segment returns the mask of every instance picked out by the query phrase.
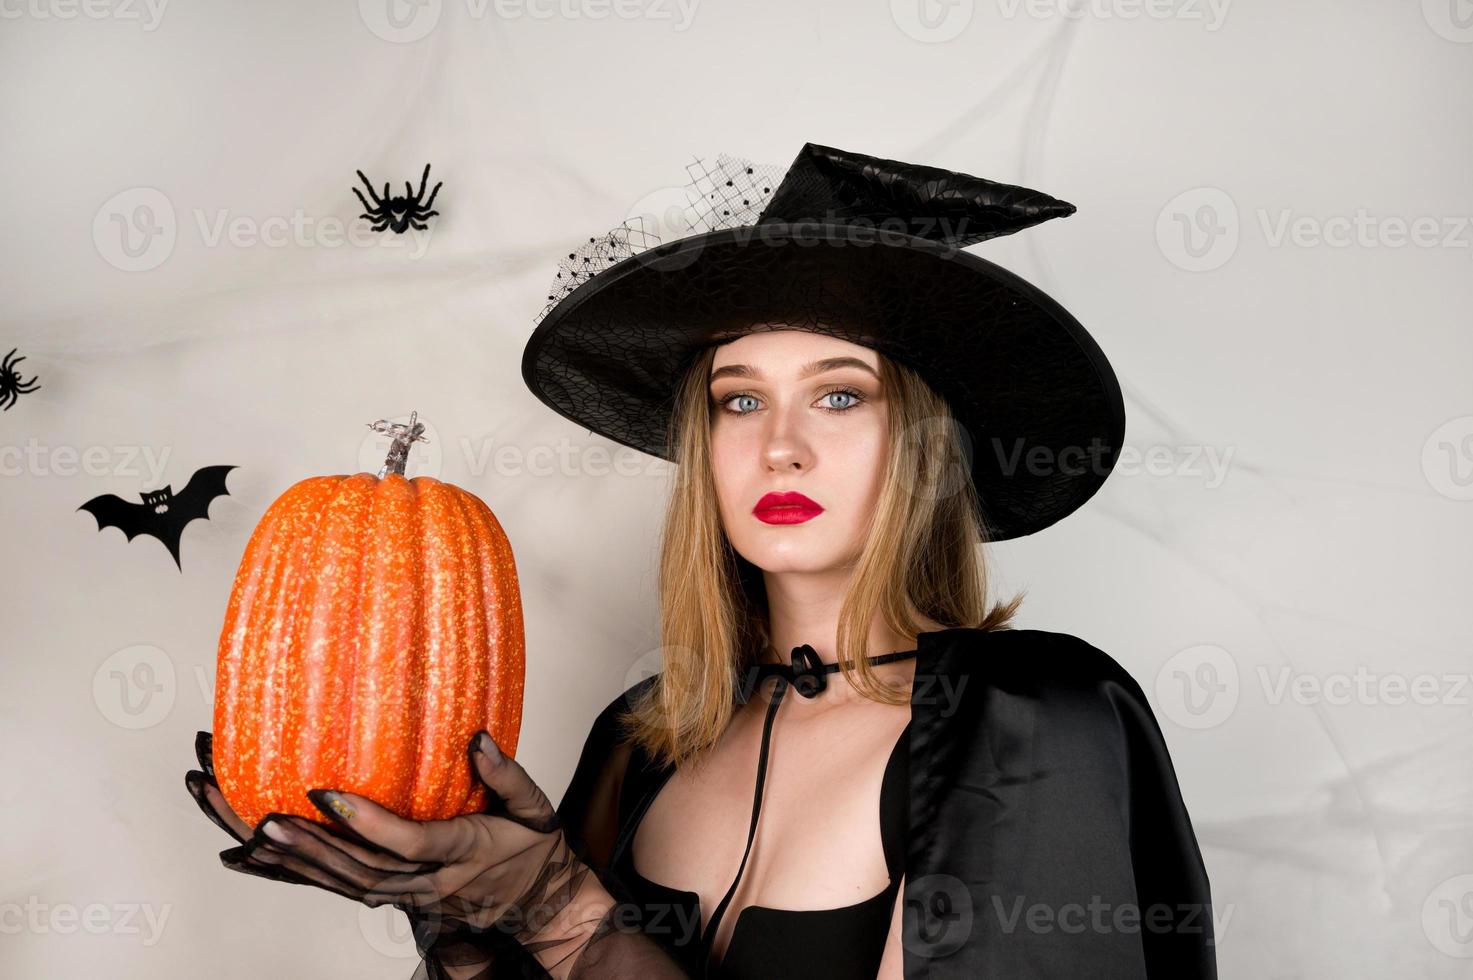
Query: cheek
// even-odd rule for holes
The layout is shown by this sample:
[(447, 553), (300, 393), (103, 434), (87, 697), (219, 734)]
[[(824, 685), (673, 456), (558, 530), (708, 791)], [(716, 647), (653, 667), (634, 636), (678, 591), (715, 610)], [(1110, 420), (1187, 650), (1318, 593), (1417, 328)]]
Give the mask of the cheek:
[(711, 433), (710, 445), (712, 473), (718, 500), (725, 514), (732, 503), (745, 489), (741, 484), (743, 473), (750, 469), (750, 461), (756, 450), (742, 445), (740, 438), (735, 436), (729, 428), (719, 427)]
[(882, 485), (887, 448), (886, 435), (882, 430), (854, 433), (852, 438), (834, 446), (828, 453), (830, 469), (844, 474), (843, 489), (848, 500), (854, 504), (855, 510), (867, 516), (879, 494)]
[(878, 471), (882, 465), (887, 446), (886, 429), (883, 420), (876, 421), (872, 412), (871, 417), (865, 420), (866, 424), (854, 426), (840, 438), (834, 440), (831, 453), (845, 458), (848, 465), (863, 468), (864, 472)]

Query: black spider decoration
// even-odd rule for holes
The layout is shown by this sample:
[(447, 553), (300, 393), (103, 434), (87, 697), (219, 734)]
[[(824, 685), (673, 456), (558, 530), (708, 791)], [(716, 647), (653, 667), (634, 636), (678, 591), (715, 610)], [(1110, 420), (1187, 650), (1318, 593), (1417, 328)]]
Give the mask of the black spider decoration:
[(373, 222), (373, 231), (380, 232), (390, 228), (397, 234), (402, 234), (411, 226), (418, 230), (426, 230), (424, 220), (440, 212), (430, 209), (443, 181), (438, 182), (431, 191), (429, 199), (421, 204), (430, 168), (428, 163), (424, 169), (419, 190), (416, 194), (410, 182), (405, 181), (406, 195), (401, 197), (390, 197), (390, 183), (385, 182), (382, 196), (377, 195), (372, 185), (361, 170), (355, 171), (364, 184), (373, 203), (366, 200), (356, 187), (352, 189), (366, 210), (360, 216)]
[(24, 356), (12, 359), (17, 349), (13, 348), (0, 363), (0, 402), (6, 412), (17, 401), (20, 394), (28, 393), (39, 388), (35, 383), (38, 378), (34, 377), (28, 381), (24, 381), (14, 366), (25, 359)]

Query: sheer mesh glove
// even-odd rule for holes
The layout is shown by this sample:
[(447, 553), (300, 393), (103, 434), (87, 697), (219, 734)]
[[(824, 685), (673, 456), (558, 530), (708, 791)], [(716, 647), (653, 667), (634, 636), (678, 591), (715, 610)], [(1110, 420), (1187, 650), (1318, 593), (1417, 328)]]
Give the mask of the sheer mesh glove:
[(647, 935), (616, 926), (615, 903), (590, 868), (573, 853), (551, 804), (517, 761), (503, 756), (485, 731), (473, 738), (467, 752), (473, 769), (489, 789), (487, 812), (438, 821), (409, 821), (358, 795), (326, 789), (311, 790), (308, 797), (332, 822), (331, 828), (292, 815), (270, 813), (253, 829), (229, 808), (214, 777), (210, 733), (199, 733), (195, 743), (202, 771), (189, 771), (185, 783), (205, 814), (241, 844), (219, 853), (226, 868), (278, 880), (320, 887), (373, 907), (392, 904), (409, 915), (424, 964), (415, 978), (551, 977), (578, 980), (641, 974), (649, 980), (687, 976)]
[(291, 868), (299, 862), (264, 862), (253, 856), (258, 847), (269, 843), (235, 813), (225, 800), (216, 778), (212, 757), (212, 732), (197, 732), (195, 743), (196, 755), (202, 770), (190, 770), (185, 777), (186, 787), (201, 809), (209, 819), (242, 845), (221, 851), (219, 856), (224, 866), (233, 870), (270, 879), (317, 886), (357, 900), (362, 892), (350, 889), (345, 882), (324, 874), (313, 866), (300, 865), (297, 871)]

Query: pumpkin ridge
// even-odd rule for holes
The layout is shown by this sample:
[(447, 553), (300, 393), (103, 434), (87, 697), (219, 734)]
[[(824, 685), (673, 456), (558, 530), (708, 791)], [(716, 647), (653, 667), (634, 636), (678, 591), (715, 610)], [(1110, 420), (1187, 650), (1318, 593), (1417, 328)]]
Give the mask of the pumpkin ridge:
[[(269, 588), (253, 602), (249, 628), (269, 641), (259, 647), (256, 659), (245, 661), (243, 668), (258, 675), (260, 685), (255, 692), (256, 711), (249, 739), (256, 749), (251, 801), (257, 811), (248, 818), (254, 826), (267, 812), (291, 806), (272, 774), (281, 771), (294, 771), (294, 748), (288, 740), (275, 735), (284, 728), (284, 714), (295, 699), (292, 695), (294, 648), (301, 594), (310, 566), (292, 542), (316, 536), (325, 515), (315, 504), (314, 488), (299, 485), (286, 495), (276, 522), (279, 535), (272, 550)], [(336, 495), (336, 484), (329, 484), (330, 495)]]
[(422, 641), (422, 597), (416, 587), (421, 538), (420, 499), (413, 482), (391, 472), (377, 483), (368, 535), (369, 543), (362, 550), (367, 569), (360, 585), (360, 644), (354, 670), (365, 680), (355, 686), (354, 703), (360, 723), (355, 746), (368, 754), (360, 770), (367, 796), (395, 812), (408, 813), (413, 800), (412, 768), (417, 756), (421, 690), (416, 683), (418, 651)]
[[(525, 639), (522, 609), (519, 602), (495, 604), (496, 622), (490, 641), (493, 657), (488, 665), (490, 680), (487, 690), (488, 699), (483, 709), (496, 723), (495, 739), (507, 756), (515, 758), (519, 742), (525, 681)], [(514, 584), (517, 580), (515, 559), (509, 538), (491, 509), (481, 499), (471, 496), (470, 502), (478, 518), (485, 544), (485, 558), (494, 579), (498, 581), (503, 577)]]
[[(361, 588), (367, 528), (364, 512), (371, 507), (374, 485), (366, 473), (342, 478), (333, 495), (322, 508), (316, 530), (307, 549), (314, 574), (309, 577), (295, 602), (304, 615), (297, 630), (299, 646), (304, 650), (303, 662), (323, 684), (322, 700), (315, 705), (304, 704), (306, 691), (297, 692), (303, 720), (292, 736), (298, 741), (296, 769), (286, 770), (292, 783), (345, 782), (354, 771), (352, 753), (354, 742), (356, 665), (360, 651), (356, 630), (350, 636), (351, 646), (344, 650), (343, 624), (361, 621)], [(276, 809), (326, 822), (309, 802), (291, 797), (292, 789), (284, 785)], [(354, 594), (352, 612), (343, 609), (342, 589)], [(330, 562), (330, 576), (322, 567)], [(323, 788), (357, 788), (338, 785)]]
[(426, 778), (427, 756), (432, 754), (437, 741), (435, 726), (439, 720), (431, 715), (434, 644), (425, 615), (425, 607), (436, 600), (432, 579), (434, 564), (430, 557), (431, 540), (425, 525), (441, 521), (427, 521), (433, 507), (430, 491), (433, 482), (426, 477), (418, 476), (409, 481), (415, 500), (414, 515), (415, 525), (413, 539), (420, 544), (416, 557), (416, 566), (409, 578), (414, 584), (416, 600), (413, 605), (414, 633), (418, 641), (417, 651), (408, 680), (413, 686), (417, 702), (418, 724), (414, 726), (414, 742), (412, 750), (408, 755), (409, 767), (406, 778), (408, 812), (413, 819), (421, 819), (426, 809), (421, 803), (421, 785), (430, 781)]
[[(445, 523), (453, 528), (455, 551), (454, 579), (452, 586), (455, 630), (454, 643), (459, 652), (456, 673), (468, 679), (471, 690), (480, 690), (484, 683), (483, 664), (486, 635), (477, 620), (482, 580), (476, 558), (476, 549), (461, 493), (449, 485), (441, 484), (437, 492), (444, 497), (447, 510), (454, 516)], [(470, 792), (469, 767), (461, 757), (438, 784), (438, 794), (431, 802), (435, 810), (444, 810), (453, 801), (453, 809), (461, 809), (468, 801)], [(467, 698), (458, 698), (451, 704), (452, 734), (463, 744), (467, 742), (475, 724), (474, 709)]]
[[(311, 586), (314, 559), (310, 549), (289, 545), (297, 541), (315, 542), (327, 516), (323, 503), (341, 492), (341, 478), (334, 478), (323, 484), (305, 485), (299, 483), (284, 496), (287, 515), (279, 526), (291, 532), (284, 536), (285, 547), (276, 568), (277, 578), (262, 606), (273, 640), (265, 645), (272, 658), (265, 676), (267, 685), (276, 677), (282, 689), (274, 696), (263, 690), (255, 744), (276, 746), (277, 756), (268, 763), (262, 752), (258, 777), (260, 818), (268, 811), (297, 812), (303, 808), (287, 797), (288, 789), (272, 778), (275, 772), (297, 773), (300, 769), (301, 693), (298, 689), (304, 676), (303, 661), (311, 655), (302, 642), (303, 595)], [(279, 716), (267, 717), (268, 706), (279, 711)]]
[(254, 773), (255, 739), (247, 729), (250, 723), (249, 709), (259, 701), (258, 673), (247, 669), (241, 658), (230, 654), (245, 647), (245, 637), (253, 634), (250, 627), (254, 599), (261, 594), (264, 581), (269, 583), (275, 563), (271, 561), (273, 538), (281, 532), (279, 522), (262, 520), (247, 543), (246, 555), (249, 560), (249, 575), (238, 578), (232, 589), (221, 634), (217, 661), (213, 751), (215, 756), (217, 780), (228, 801), (243, 799), (256, 783), (248, 781)]

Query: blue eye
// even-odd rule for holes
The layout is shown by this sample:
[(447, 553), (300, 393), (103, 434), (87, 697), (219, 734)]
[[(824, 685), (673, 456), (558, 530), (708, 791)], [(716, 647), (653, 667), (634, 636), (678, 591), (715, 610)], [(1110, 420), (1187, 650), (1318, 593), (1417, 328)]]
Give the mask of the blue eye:
[(862, 392), (856, 389), (846, 387), (835, 389), (826, 393), (820, 401), (837, 397), (848, 399), (848, 403), (838, 406), (832, 406), (820, 405), (821, 410), (836, 414), (844, 413), (852, 410), (865, 400)]
[[(831, 398), (837, 397), (844, 398), (853, 398), (853, 396), (850, 392), (844, 391), (835, 391), (830, 393), (824, 397)], [(853, 406), (846, 404), (844, 405), (831, 405), (830, 407), (841, 409)]]

